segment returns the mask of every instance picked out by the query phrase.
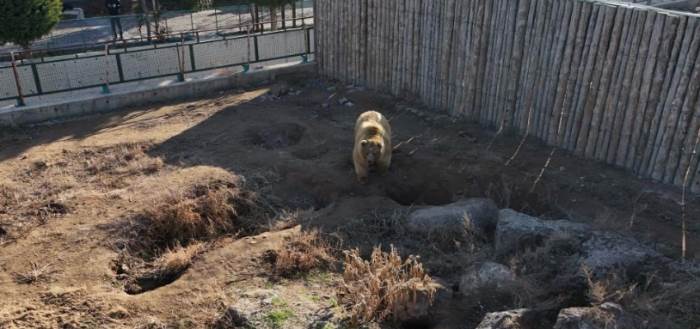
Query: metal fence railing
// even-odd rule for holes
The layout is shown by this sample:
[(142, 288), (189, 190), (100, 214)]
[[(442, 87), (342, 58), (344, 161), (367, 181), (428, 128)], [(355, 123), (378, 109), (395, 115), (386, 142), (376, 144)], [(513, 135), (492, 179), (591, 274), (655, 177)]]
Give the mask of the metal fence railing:
[[(248, 26), (252, 23), (251, 8), (247, 3), (241, 5), (225, 6), (199, 11), (163, 11), (146, 15), (140, 14), (116, 16), (122, 25), (123, 37), (114, 41), (109, 16), (66, 20), (60, 22), (49, 35), (33, 42), (31, 50), (20, 58), (32, 57), (52, 56), (90, 51), (103, 48), (106, 43), (112, 48), (140, 47), (146, 44), (178, 41), (183, 37), (199, 41), (245, 33)], [(284, 7), (285, 11), (275, 10), (275, 27), (270, 24), (273, 20), (269, 8), (262, 8), (258, 11), (260, 20), (268, 23), (255, 26), (260, 30), (272, 30), (306, 26), (313, 24), (313, 0), (298, 0)], [(22, 51), (18, 46), (9, 44), (5, 45), (0, 44), (0, 60), (7, 60), (11, 51), (18, 53)]]
[(244, 71), (248, 70), (250, 64), (287, 58), (298, 57), (306, 61), (309, 55), (315, 52), (313, 26), (307, 26), (274, 32), (259, 32), (217, 40), (172, 43), (164, 46), (154, 45), (142, 49), (132, 50), (121, 49), (117, 51), (110, 50), (107, 45), (104, 52), (83, 57), (57, 58), (43, 58), (39, 60), (12, 61), (11, 65), (0, 65), (0, 101), (16, 99), (19, 106), (24, 104), (24, 97), (28, 97), (98, 87), (102, 86), (106, 92), (110, 85), (171, 76), (177, 76), (179, 81), (183, 81), (187, 73), (237, 66), (242, 66)]

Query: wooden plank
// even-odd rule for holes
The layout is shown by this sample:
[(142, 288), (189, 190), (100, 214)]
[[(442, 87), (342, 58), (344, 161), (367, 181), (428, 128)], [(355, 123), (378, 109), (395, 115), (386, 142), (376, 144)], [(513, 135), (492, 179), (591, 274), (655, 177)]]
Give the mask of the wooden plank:
[(448, 108), (447, 101), (450, 82), (449, 77), (449, 73), (451, 66), (451, 58), (455, 26), (455, 17), (456, 4), (455, 0), (446, 0), (442, 12), (442, 40), (440, 58), (440, 79), (438, 85), (439, 87), (437, 95), (437, 107), (441, 110), (445, 110)]
[(567, 112), (564, 103), (566, 96), (566, 92), (569, 80), (574, 74), (570, 73), (577, 68), (573, 64), (573, 57), (576, 41), (577, 30), (579, 25), (581, 10), (581, 2), (575, 2), (572, 3), (567, 1), (565, 9), (564, 21), (567, 22), (561, 27), (566, 30), (559, 35), (562, 43), (559, 47), (563, 47), (563, 56), (560, 61), (560, 67), (556, 87), (555, 99), (552, 111), (553, 115), (551, 122), (557, 122), (557, 126), (552, 125), (548, 134), (552, 137), (547, 141), (553, 145), (562, 145), (563, 138), (556, 138), (564, 135), (556, 133), (559, 131), (558, 122), (567, 122)]
[(464, 46), (463, 23), (466, 13), (463, 12), (464, 2), (462, 1), (456, 1), (454, 5), (454, 12), (455, 12), (451, 34), (452, 44), (451, 50), (449, 54), (450, 68), (448, 71), (448, 81), (446, 99), (447, 109), (448, 113), (454, 115), (456, 112), (456, 103), (457, 95), (459, 91), (458, 86), (461, 78), (459, 74), (460, 64), (462, 57), (460, 54)]
[(689, 182), (689, 190), (693, 193), (700, 193), (700, 156), (697, 155), (700, 153), (698, 144), (698, 139), (700, 139), (700, 131), (698, 131), (698, 135), (696, 139), (695, 145), (692, 152), (692, 159), (695, 159), (691, 163), (689, 170), (690, 174), (688, 184)]
[(413, 4), (413, 11), (412, 16), (413, 24), (413, 32), (411, 36), (412, 42), (411, 67), (411, 74), (410, 89), (413, 94), (418, 94), (419, 86), (419, 75), (421, 59), (421, 46), (422, 22), (420, 19), (422, 16), (422, 0), (411, 0)]
[(400, 87), (401, 78), (399, 73), (401, 64), (402, 56), (400, 49), (400, 35), (403, 19), (402, 15), (403, 13), (405, 1), (392, 1), (393, 6), (392, 11), (393, 11), (392, 38), (392, 42), (393, 48), (391, 52), (392, 66), (392, 73), (391, 82), (392, 86), (391, 90), (393, 95), (398, 96), (401, 88)]
[(689, 54), (689, 50), (690, 40), (692, 37), (695, 20), (690, 20), (684, 15), (681, 24), (684, 28), (678, 30), (677, 37), (679, 51), (677, 56), (671, 56), (676, 59), (673, 64), (674, 68), (673, 73), (670, 77), (667, 92), (665, 95), (660, 118), (658, 128), (654, 142), (652, 157), (649, 161), (647, 176), (657, 180), (662, 180), (663, 166), (666, 160), (667, 149), (666, 142), (664, 139), (668, 130), (675, 129), (673, 120), (671, 117), (675, 115), (673, 103), (679, 94), (684, 95), (687, 85), (681, 83), (686, 73), (685, 65)]
[(556, 96), (556, 89), (558, 85), (562, 57), (568, 34), (568, 25), (571, 17), (566, 15), (565, 1), (555, 1), (553, 5), (551, 21), (551, 29), (548, 33), (550, 40), (546, 43), (550, 45), (547, 54), (549, 63), (547, 66), (547, 77), (543, 89), (542, 100), (539, 106), (543, 118), (539, 136), (545, 142), (549, 142), (551, 127), (559, 120), (554, 118), (554, 104)]
[(397, 90), (399, 91), (399, 95), (408, 89), (406, 84), (407, 76), (408, 58), (410, 55), (408, 51), (408, 25), (410, 22), (410, 17), (409, 13), (410, 9), (410, 1), (402, 1), (400, 4), (401, 12), (398, 18), (399, 20), (399, 42), (398, 47), (399, 51), (398, 77)]
[(692, 152), (698, 152), (696, 144), (697, 139), (697, 135), (700, 134), (700, 95), (698, 90), (700, 87), (700, 56), (696, 59), (694, 72), (689, 85), (689, 95), (691, 95), (684, 104), (682, 117), (679, 122), (687, 122), (687, 127), (685, 137), (681, 140), (674, 140), (674, 145), (679, 145), (682, 143), (682, 150), (676, 171), (673, 183), (676, 185), (682, 185), (684, 182), (684, 178), (687, 168), (690, 167), (692, 173), (693, 159), (698, 157), (698, 154)]
[(632, 36), (632, 27), (634, 23), (635, 16), (633, 11), (625, 8), (625, 14), (621, 37), (618, 50), (614, 60), (613, 69), (613, 73), (609, 87), (609, 91), (605, 101), (605, 109), (601, 130), (596, 149), (595, 159), (605, 161), (607, 156), (607, 152), (612, 138), (613, 131), (616, 130), (616, 120), (619, 110), (616, 106), (617, 102), (622, 86), (622, 82), (625, 72), (626, 57), (627, 57), (631, 47), (630, 43)]
[(537, 48), (535, 46), (535, 38), (537, 31), (538, 18), (537, 14), (542, 11), (540, 9), (542, 1), (536, 0), (532, 0), (530, 6), (526, 36), (526, 49), (524, 55), (524, 62), (521, 71), (521, 78), (520, 85), (522, 86), (521, 91), (518, 96), (518, 105), (517, 109), (518, 113), (517, 128), (520, 132), (526, 131), (531, 114), (531, 103), (528, 101), (534, 98), (533, 94), (535, 90), (536, 78), (534, 74)]
[(562, 130), (559, 136), (560, 141), (556, 144), (563, 148), (569, 148), (569, 140), (574, 129), (576, 114), (575, 110), (576, 86), (580, 76), (582, 80), (581, 63), (585, 47), (587, 31), (593, 10), (593, 4), (590, 2), (583, 2), (579, 10), (581, 12), (577, 22), (574, 28), (575, 34), (573, 34), (573, 48), (571, 53), (570, 74), (566, 82), (566, 87), (562, 96), (561, 109)]
[(615, 106), (618, 110), (617, 115), (614, 121), (615, 125), (611, 133), (611, 140), (608, 149), (606, 160), (607, 163), (621, 165), (624, 154), (618, 155), (618, 150), (622, 142), (622, 153), (624, 153), (627, 146), (627, 141), (623, 138), (630, 135), (631, 126), (633, 113), (628, 110), (628, 104), (631, 92), (630, 90), (634, 75), (637, 71), (635, 69), (636, 62), (643, 63), (645, 54), (640, 53), (640, 46), (646, 20), (646, 11), (641, 10), (631, 9), (633, 12), (633, 22), (634, 26), (630, 28), (631, 39), (627, 39), (631, 46), (625, 55), (626, 61), (624, 71), (620, 92)]
[(484, 40), (486, 12), (487, 10), (487, 0), (475, 0), (478, 4), (476, 8), (475, 17), (474, 30), (472, 34), (473, 42), (472, 44), (473, 48), (470, 54), (470, 58), (467, 67), (467, 77), (471, 79), (472, 83), (468, 84), (467, 95), (467, 99), (468, 109), (467, 116), (475, 120), (479, 119), (480, 114), (479, 110), (482, 79), (481, 73), (483, 69), (483, 65), (481, 65), (482, 53), (484, 50)]
[(634, 172), (641, 176), (645, 175), (648, 157), (652, 150), (652, 145), (658, 120), (658, 111), (661, 100), (661, 94), (665, 81), (666, 73), (669, 69), (671, 56), (676, 33), (681, 21), (679, 16), (667, 14), (664, 14), (664, 22), (660, 45), (657, 52), (658, 59), (655, 66), (649, 94), (645, 107), (645, 116), (642, 130), (640, 138), (638, 142), (639, 148), (635, 154), (634, 167)]
[(495, 102), (497, 78), (497, 64), (498, 56), (499, 34), (500, 26), (502, 26), (501, 15), (504, 2), (499, 0), (493, 0), (493, 9), (491, 13), (490, 36), (488, 44), (488, 52), (486, 64), (487, 74), (485, 96), (485, 114), (482, 118), (482, 124), (486, 126), (491, 126), (496, 112), (495, 106)]
[[(700, 45), (700, 31), (697, 27), (697, 19), (689, 19), (688, 25), (684, 39), (684, 43), (689, 45), (679, 76), (679, 81), (675, 95), (670, 101), (669, 114), (661, 141), (661, 146), (659, 150), (654, 171), (652, 178), (660, 180), (666, 183), (672, 183), (678, 161), (678, 150), (682, 145), (679, 140), (684, 139), (685, 127), (688, 117), (687, 111), (684, 116), (682, 112), (688, 94), (691, 76), (693, 72)], [(672, 144), (675, 139), (678, 144)], [(691, 98), (695, 98), (695, 95), (690, 95)], [(678, 119), (681, 118), (682, 122)]]
[(617, 7), (609, 44), (602, 71), (593, 112), (594, 114), (591, 124), (588, 138), (584, 152), (585, 158), (593, 158), (596, 151), (596, 147), (601, 131), (600, 127), (605, 113), (605, 100), (607, 96), (614, 68), (614, 63), (620, 41), (625, 11), (623, 8)]
[[(519, 88), (520, 75), (521, 71), (520, 68), (523, 61), (525, 41), (525, 35), (527, 27), (528, 15), (530, 0), (520, 0), (518, 4), (516, 19), (514, 30), (513, 48), (512, 52), (511, 61), (509, 67), (509, 81), (507, 94), (509, 98), (507, 111), (504, 120), (504, 129), (510, 129), (513, 127), (514, 115), (517, 106), (516, 101)], [(557, 3), (562, 3), (558, 1)]]
[(421, 48), (421, 64), (419, 78), (420, 83), (419, 94), (420, 98), (425, 102), (428, 85), (428, 77), (429, 59), (430, 55), (429, 48), (430, 35), (432, 35), (431, 24), (431, 8), (434, 3), (429, 0), (423, 0), (422, 19)]
[(562, 123), (562, 131), (558, 137), (557, 146), (568, 149), (570, 144), (569, 140), (573, 139), (572, 134), (575, 129), (575, 122), (576, 114), (575, 109), (577, 90), (579, 83), (583, 78), (584, 73), (581, 69), (584, 56), (586, 41), (586, 37), (588, 34), (588, 26), (593, 24), (589, 23), (592, 19), (594, 23), (597, 17), (594, 17), (593, 4), (589, 2), (584, 2), (581, 9), (582, 13), (577, 26), (571, 65), (571, 74), (567, 84), (563, 102)]
[(631, 88), (630, 101), (628, 105), (628, 111), (632, 116), (625, 119), (631, 121), (630, 130), (623, 135), (623, 141), (618, 153), (618, 160), (617, 165), (629, 168), (633, 168), (633, 161), (642, 127), (645, 115), (646, 101), (650, 87), (654, 67), (657, 57), (657, 53), (658, 44), (663, 26), (663, 19), (654, 11), (648, 11), (645, 24), (642, 32), (642, 41), (640, 47), (640, 58), (638, 58)]
[(654, 158), (658, 144), (657, 140), (660, 139), (660, 132), (663, 126), (662, 123), (665, 122), (666, 102), (669, 94), (672, 91), (671, 86), (673, 82), (674, 75), (678, 62), (680, 50), (682, 46), (683, 35), (687, 24), (687, 17), (679, 16), (678, 28), (673, 32), (672, 39), (672, 46), (669, 46), (671, 53), (668, 60), (668, 64), (664, 73), (661, 77), (663, 85), (659, 91), (655, 114), (650, 127), (650, 133), (645, 152), (644, 157), (639, 174), (644, 177), (651, 177), (654, 165)]
[(546, 106), (546, 95), (548, 90), (546, 86), (549, 82), (553, 70), (552, 63), (554, 54), (552, 45), (555, 33), (554, 26), (558, 20), (555, 16), (554, 7), (552, 2), (545, 2), (544, 27), (540, 39), (542, 43), (540, 54), (540, 59), (539, 70), (541, 82), (536, 91), (534, 102), (534, 119), (532, 131), (533, 135), (541, 139), (546, 138), (545, 126), (549, 121), (549, 110)]
[(475, 24), (477, 19), (476, 15), (479, 1), (470, 1), (465, 3), (466, 4), (465, 9), (467, 15), (464, 22), (464, 31), (465, 45), (463, 50), (460, 55), (462, 58), (462, 68), (457, 70), (460, 76), (461, 82), (459, 86), (459, 98), (457, 102), (458, 109), (457, 112), (460, 116), (467, 116), (470, 110), (469, 89), (474, 84), (473, 77), (470, 73), (474, 69), (470, 66), (472, 55), (475, 52), (474, 39)]
[(506, 80), (505, 74), (508, 69), (508, 62), (509, 52), (508, 48), (512, 35), (509, 31), (509, 26), (512, 19), (511, 8), (511, 1), (502, 1), (498, 22), (499, 20), (497, 36), (496, 47), (495, 74), (496, 77), (493, 92), (493, 113), (490, 120), (492, 125), (497, 127), (501, 126), (504, 115), (504, 106), (503, 101), (506, 96), (504, 93), (504, 84)]
[(499, 91), (499, 121), (502, 126), (498, 129), (503, 129), (511, 120), (510, 116), (512, 112), (513, 98), (511, 75), (513, 72), (511, 66), (514, 65), (513, 61), (514, 53), (516, 50), (516, 29), (518, 22), (518, 17), (519, 5), (517, 1), (508, 1), (508, 13), (506, 19), (506, 23), (504, 26), (505, 50), (501, 63), (502, 63), (501, 74), (499, 80), (500, 84)]
[(532, 58), (530, 71), (532, 71), (530, 85), (530, 90), (525, 98), (524, 105), (524, 131), (522, 134), (526, 136), (532, 133), (535, 127), (533, 122), (538, 112), (536, 105), (538, 96), (544, 82), (545, 76), (544, 68), (545, 63), (541, 54), (541, 49), (546, 46), (544, 43), (545, 26), (547, 19), (547, 8), (546, 1), (538, 1), (538, 14), (536, 14), (536, 29), (534, 33), (533, 44), (531, 55)]
[(588, 29), (592, 29), (592, 38), (587, 52), (584, 56), (585, 60), (580, 67), (583, 72), (581, 84), (576, 88), (578, 89), (575, 102), (576, 114), (574, 126), (566, 144), (566, 148), (574, 152), (580, 149), (581, 142), (586, 140), (591, 123), (593, 106), (602, 70), (601, 62), (603, 61), (607, 48), (615, 14), (615, 8), (604, 4), (595, 4), (598, 8), (598, 12), (594, 26)]

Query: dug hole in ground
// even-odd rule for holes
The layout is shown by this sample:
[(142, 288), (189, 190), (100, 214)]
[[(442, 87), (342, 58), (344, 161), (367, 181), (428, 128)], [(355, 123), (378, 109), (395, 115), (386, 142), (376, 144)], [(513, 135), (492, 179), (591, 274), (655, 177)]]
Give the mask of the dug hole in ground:
[[(680, 262), (680, 190), (642, 181), (622, 171), (565, 155), (557, 155), (533, 192), (529, 192), (551, 149), (530, 140), (510, 166), (503, 165), (519, 144), (516, 136), (499, 136), (468, 121), (434, 113), (407, 99), (398, 99), (329, 81), (291, 76), (279, 81), (177, 103), (152, 105), (56, 124), (0, 132), (0, 328), (521, 328), (697, 328), (700, 324), (700, 270), (697, 264), (700, 201), (695, 195), (687, 202), (689, 261)], [(367, 186), (356, 183), (351, 156), (355, 118), (365, 110), (379, 110), (391, 120), (395, 148), (391, 169), (384, 176), (372, 175)]]

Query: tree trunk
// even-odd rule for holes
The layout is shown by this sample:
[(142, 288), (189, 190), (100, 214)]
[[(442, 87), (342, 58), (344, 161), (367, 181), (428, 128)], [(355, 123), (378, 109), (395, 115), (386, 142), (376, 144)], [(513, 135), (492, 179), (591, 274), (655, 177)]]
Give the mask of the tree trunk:
[(260, 22), (260, 11), (258, 6), (257, 5), (253, 5), (254, 7), (254, 15), (255, 31), (261, 31), (262, 29)]
[(150, 41), (151, 39), (151, 30), (149, 16), (149, 12), (146, 0), (140, 0), (141, 2), (141, 9), (144, 16), (144, 21), (146, 26), (147, 34), (147, 40)]
[(270, 6), (270, 10), (271, 22), (271, 30), (274, 31), (277, 29), (277, 7), (275, 6)]

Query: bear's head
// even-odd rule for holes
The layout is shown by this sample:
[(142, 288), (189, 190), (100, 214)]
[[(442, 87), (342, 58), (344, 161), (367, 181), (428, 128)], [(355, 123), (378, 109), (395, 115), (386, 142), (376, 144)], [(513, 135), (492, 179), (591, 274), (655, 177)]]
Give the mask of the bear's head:
[(374, 167), (380, 159), (383, 145), (382, 141), (373, 140), (361, 140), (361, 148), (363, 157), (366, 159), (367, 163), (370, 167)]

